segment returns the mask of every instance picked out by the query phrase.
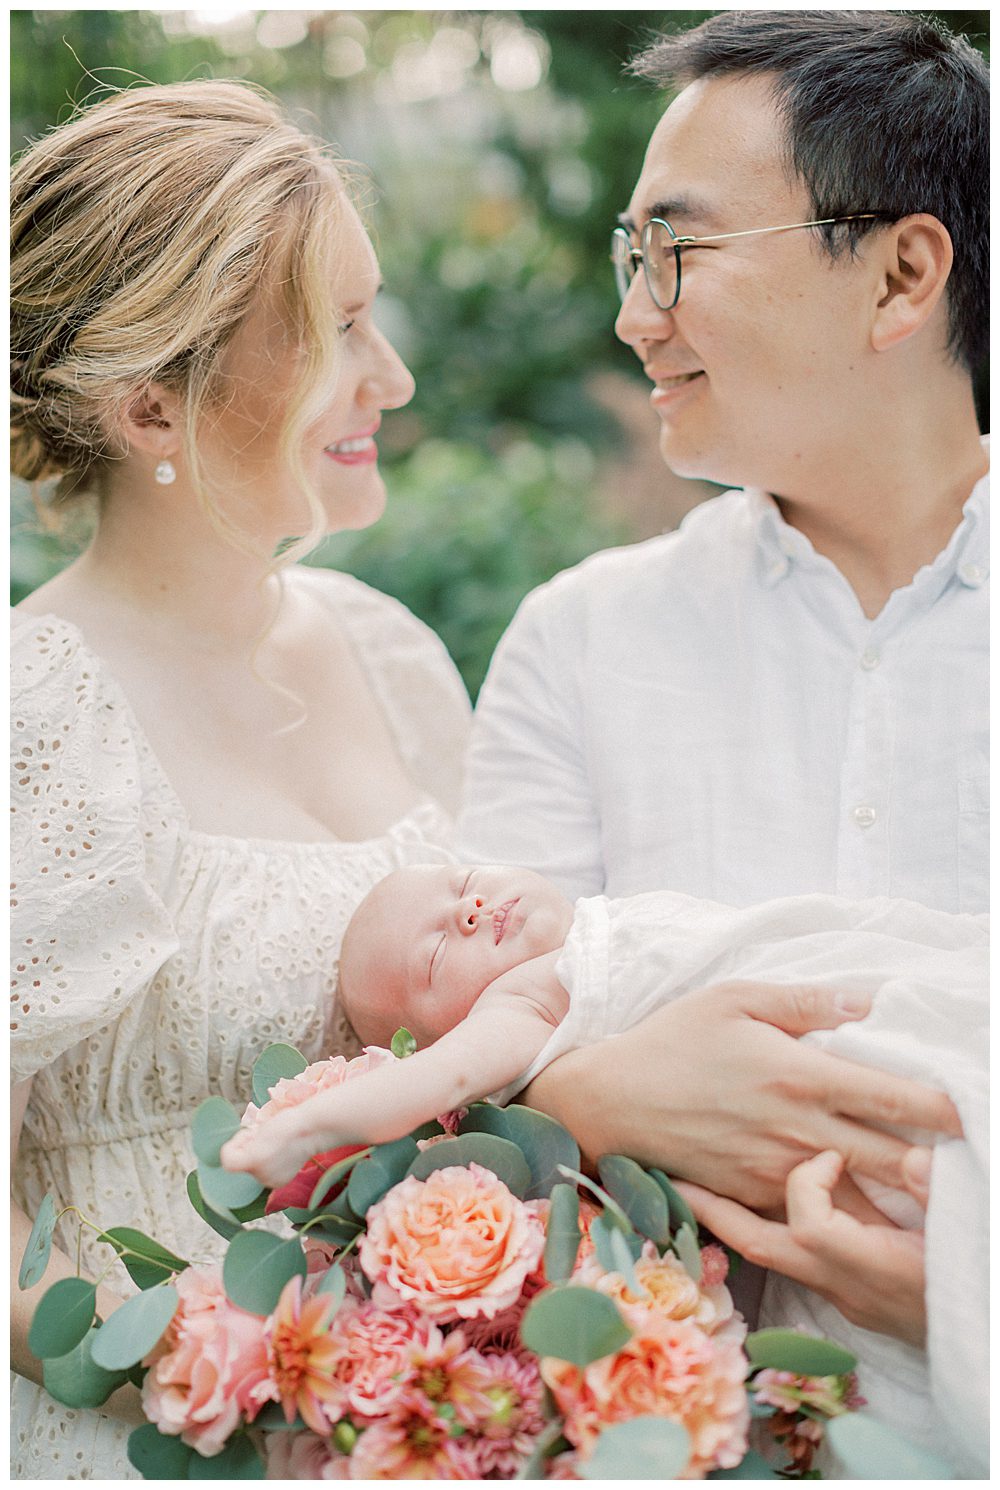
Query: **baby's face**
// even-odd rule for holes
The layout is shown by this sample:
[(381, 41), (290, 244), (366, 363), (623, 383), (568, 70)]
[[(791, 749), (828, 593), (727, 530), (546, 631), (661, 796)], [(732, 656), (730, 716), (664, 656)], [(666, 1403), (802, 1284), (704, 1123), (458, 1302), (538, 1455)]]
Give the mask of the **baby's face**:
[(561, 947), (572, 923), (572, 905), (557, 889), (535, 872), (515, 867), (435, 865), (399, 870), (378, 885), (363, 909), (358, 925), (365, 982), (377, 1001), (392, 998), (396, 1025), (407, 1025), (422, 1046), (436, 1039), (463, 1019), (485, 988), (502, 974), (527, 961)]

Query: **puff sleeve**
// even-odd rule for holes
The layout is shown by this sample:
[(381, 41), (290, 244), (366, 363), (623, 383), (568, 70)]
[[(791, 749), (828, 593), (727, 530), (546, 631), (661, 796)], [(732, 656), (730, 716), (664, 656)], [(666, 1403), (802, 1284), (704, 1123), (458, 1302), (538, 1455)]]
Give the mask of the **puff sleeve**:
[(59, 619), (14, 615), (12, 628), (11, 1039), (12, 1080), (21, 1081), (33, 1075), (82, 1040), (115, 1022), (179, 945), (161, 893), (178, 828), (123, 696), (73, 626)]

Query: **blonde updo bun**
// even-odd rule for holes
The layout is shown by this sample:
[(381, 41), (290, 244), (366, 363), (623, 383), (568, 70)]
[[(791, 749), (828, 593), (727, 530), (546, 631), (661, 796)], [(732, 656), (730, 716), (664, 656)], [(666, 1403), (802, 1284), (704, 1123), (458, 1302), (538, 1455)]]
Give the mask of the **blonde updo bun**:
[(109, 462), (126, 453), (120, 416), (154, 380), (183, 394), (188, 415), (187, 453), (196, 481), (200, 476), (194, 439), (199, 413), (212, 394), (219, 355), (253, 303), (266, 272), (281, 278), (289, 320), (304, 349), (301, 384), (286, 422), (289, 442), (329, 384), (337, 360), (336, 327), (331, 323), (328, 288), (331, 241), (345, 193), (343, 173), (326, 147), (290, 122), (271, 97), (249, 84), (208, 81), (131, 88), (86, 108), (25, 150), (12, 171), (12, 470), (29, 481), (60, 477), (56, 501), (76, 492), (101, 492)]

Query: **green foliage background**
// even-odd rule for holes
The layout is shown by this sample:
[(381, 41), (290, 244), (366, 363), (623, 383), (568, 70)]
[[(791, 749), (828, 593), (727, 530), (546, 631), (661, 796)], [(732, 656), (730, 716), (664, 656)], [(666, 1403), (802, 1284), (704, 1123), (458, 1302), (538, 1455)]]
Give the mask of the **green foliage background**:
[[(633, 507), (623, 430), (595, 390), (594, 373), (609, 375), (644, 400), (636, 359), (613, 338), (615, 300), (607, 257), (607, 234), (630, 191), (663, 99), (622, 74), (627, 58), (660, 31), (687, 28), (710, 11), (204, 11), (11, 11), (12, 149), (69, 116), (74, 104), (137, 79), (161, 82), (204, 76), (249, 78), (273, 90), (303, 121), (368, 169), (374, 183), (371, 222), (387, 285), (382, 322), (417, 377), (412, 406), (386, 420), (380, 441), (390, 494), (388, 513), (372, 531), (329, 539), (312, 561), (343, 567), (400, 598), (441, 633), (475, 695), (495, 643), (524, 592), (589, 552), (644, 531)], [(15, 602), (65, 563), (73, 545), (39, 532), (25, 490), (17, 488), (13, 503), (12, 592)], [(986, 11), (947, 11), (944, 20), (985, 46)], [(700, 486), (677, 506), (677, 480), (664, 474), (664, 525), (707, 491)]]

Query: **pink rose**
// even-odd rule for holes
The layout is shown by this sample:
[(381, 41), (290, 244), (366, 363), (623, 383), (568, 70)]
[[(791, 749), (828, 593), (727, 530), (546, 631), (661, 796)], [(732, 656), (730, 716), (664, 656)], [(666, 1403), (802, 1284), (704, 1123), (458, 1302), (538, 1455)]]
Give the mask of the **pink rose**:
[(334, 1337), (335, 1352), (328, 1366), (329, 1379), (337, 1390), (328, 1405), (332, 1417), (353, 1414), (366, 1418), (384, 1415), (394, 1406), (411, 1374), (411, 1347), (415, 1341), (425, 1342), (432, 1325), (411, 1309), (383, 1310), (371, 1301), (353, 1308), (345, 1304), (338, 1314)]
[(448, 1166), (421, 1180), (411, 1175), (395, 1186), (367, 1214), (368, 1227), (359, 1247), (360, 1264), (373, 1285), (373, 1301), (389, 1309), (406, 1302), (440, 1322), (495, 1315), (516, 1303), (526, 1279), (541, 1257), (545, 1238), (537, 1202), (523, 1203), (491, 1172), (474, 1163), (465, 1166)]
[(294, 1432), (273, 1432), (266, 1436), (266, 1478), (271, 1480), (328, 1479), (351, 1479), (349, 1456), (338, 1452), (327, 1439), (308, 1431)]
[(252, 1416), (251, 1391), (268, 1373), (264, 1320), (234, 1307), (224, 1293), (220, 1267), (190, 1267), (178, 1275), (175, 1281), (181, 1303), (164, 1336), (149, 1357), (150, 1367), (142, 1388), (143, 1407), (148, 1418), (165, 1434), (176, 1435), (205, 1458), (219, 1454), (247, 1408)]

